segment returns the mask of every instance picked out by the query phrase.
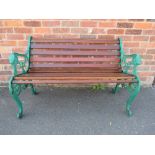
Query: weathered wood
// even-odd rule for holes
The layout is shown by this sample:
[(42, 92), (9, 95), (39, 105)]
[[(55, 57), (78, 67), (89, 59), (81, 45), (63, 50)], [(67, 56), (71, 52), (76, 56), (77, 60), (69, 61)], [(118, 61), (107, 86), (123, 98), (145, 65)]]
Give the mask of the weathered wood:
[(119, 64), (117, 63), (121, 61), (120, 60), (119, 58), (113, 58), (109, 57), (105, 58), (87, 57), (88, 58), (78, 57), (79, 58), (75, 57), (66, 58), (64, 57), (31, 57), (30, 61), (33, 62), (111, 62)]
[(100, 44), (119, 44), (119, 40), (109, 40), (95, 39), (86, 39), (88, 40), (84, 39), (32, 39), (32, 41), (30, 42), (35, 43), (80, 43), (84, 44), (85, 43)]
[(107, 79), (103, 80), (80, 80), (76, 79), (78, 80), (14, 80), (13, 83), (26, 84), (32, 84), (30, 83), (35, 84), (92, 84), (107, 83), (130, 83), (137, 82), (129, 79), (123, 79), (115, 80), (109, 79), (105, 80)]
[(121, 73), (104, 73), (98, 72), (100, 73), (87, 72), (67, 73), (57, 72), (59, 73), (52, 72), (54, 73), (44, 73), (46, 72), (36, 73), (32, 72), (31, 74), (31, 72), (29, 73), (20, 75), (15, 78), (24, 77), (131, 77), (129, 78), (135, 77), (127, 74)]
[(130, 79), (130, 80), (135, 78), (133, 77), (16, 77), (15, 80), (104, 80), (102, 81), (107, 80), (112, 80), (110, 81), (117, 80), (126, 80)]
[(34, 73), (32, 72), (36, 73), (37, 72), (52, 73), (50, 72), (55, 73), (91, 73), (89, 72), (94, 73), (115, 73), (122, 72), (121, 68), (105, 68), (101, 67), (103, 68), (94, 67), (93, 69), (91, 68), (87, 68), (83, 67), (83, 68), (78, 67), (74, 68), (75, 67), (65, 68), (59, 68), (61, 67), (55, 68), (49, 68), (51, 67), (47, 68), (41, 67), (42, 68), (36, 67), (38, 68), (31, 68), (30, 67), (29, 72)]
[(135, 77), (131, 75), (123, 74), (120, 64), (120, 52), (117, 50), (120, 50), (119, 40), (114, 40), (84, 39), (32, 39), (31, 44), (31, 49), (30, 68), (27, 74), (24, 74), (20, 76), (15, 77), (14, 82), (21, 83), (47, 83), (52, 84), (57, 83), (67, 83), (65, 84), (74, 83), (82, 83), (80, 84), (87, 83), (95, 83), (110, 82), (115, 83), (122, 82), (131, 82)]
[(111, 50), (119, 50), (120, 48), (120, 46), (118, 45), (81, 45), (83, 44), (79, 45), (72, 45), (68, 44), (70, 45), (58, 44), (48, 44), (50, 43), (42, 44), (32, 43), (31, 46), (31, 48), (44, 49), (86, 49), (95, 50), (100, 49), (100, 50), (104, 49)]
[(120, 52), (118, 51), (107, 50), (101, 51), (94, 51), (96, 50), (92, 51), (72, 51), (74, 50), (68, 51), (56, 51), (52, 50), (36, 49), (32, 49), (31, 52), (32, 55), (58, 55), (62, 56), (66, 55), (79, 56), (120, 56)]
[(42, 67), (46, 68), (55, 67), (53, 68), (61, 67), (65, 68), (66, 66), (68, 68), (73, 67), (71, 68), (75, 67), (76, 68), (77, 67), (84, 68), (82, 67), (87, 68), (87, 67), (90, 68), (97, 68), (95, 67), (103, 68), (101, 67), (106, 68), (110, 68), (119, 69), (118, 64), (76, 64), (78, 63), (74, 64), (73, 63), (71, 64), (65, 64), (61, 63), (60, 65), (60, 63), (56, 64), (57, 63), (50, 64), (52, 63), (46, 64), (48, 63), (42, 64), (35, 64), (33, 63), (29, 66), (32, 68), (33, 68), (37, 67), (35, 68), (40, 67), (38, 68)]

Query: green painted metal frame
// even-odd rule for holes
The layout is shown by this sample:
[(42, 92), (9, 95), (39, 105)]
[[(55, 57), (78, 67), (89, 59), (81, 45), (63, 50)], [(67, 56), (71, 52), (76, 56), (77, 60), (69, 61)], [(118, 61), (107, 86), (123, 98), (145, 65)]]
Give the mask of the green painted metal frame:
[(123, 49), (122, 39), (120, 38), (119, 37), (120, 45), (120, 52), (121, 64), (120, 62), (122, 69), (123, 73), (127, 74), (131, 74), (135, 76), (135, 78), (136, 82), (132, 81), (134, 82), (124, 84), (118, 83), (116, 85), (114, 89), (113, 88), (113, 93), (115, 93), (119, 91), (121, 87), (122, 88), (126, 88), (128, 91), (130, 95), (130, 96), (127, 101), (126, 104), (126, 111), (130, 117), (132, 114), (131, 107), (133, 102), (135, 98), (138, 94), (140, 92), (141, 84), (140, 79), (137, 72), (137, 66), (141, 64), (141, 58), (139, 54), (125, 55), (125, 53)]
[[(19, 75), (27, 73), (29, 69), (30, 65), (31, 45), (31, 41), (32, 37), (30, 36), (28, 39), (28, 46), (27, 50), (25, 54), (13, 53), (10, 55), (9, 60), (10, 63), (13, 69), (13, 75), (10, 80), (9, 83), (9, 91), (11, 96), (12, 96), (16, 103), (18, 108), (17, 117), (20, 118), (22, 117), (23, 113), (23, 108), (22, 103), (19, 98), (19, 96), (21, 92), (22, 89), (26, 89), (29, 85), (33, 94), (37, 94), (37, 92), (33, 86), (33, 84), (17, 84), (13, 83), (14, 78)], [(131, 116), (132, 115), (131, 108), (132, 103), (135, 98), (138, 94), (140, 90), (141, 85), (140, 83), (140, 79), (137, 73), (137, 66), (141, 64), (141, 59), (139, 55), (138, 54), (126, 55), (123, 49), (122, 39), (120, 38), (119, 37), (120, 45), (120, 56), (121, 60), (120, 64), (122, 68), (122, 72), (126, 74), (131, 74), (135, 76), (135, 78), (136, 82), (132, 81), (134, 82), (123, 84), (118, 82), (113, 90), (113, 93), (119, 92), (120, 88), (125, 88), (129, 91), (130, 95), (130, 96), (126, 103), (126, 110), (129, 116)], [(24, 59), (24, 61), (22, 61), (19, 59), (20, 57)], [(19, 73), (18, 66), (20, 70), (21, 68), (21, 73)]]
[[(17, 84), (13, 83), (13, 81), (16, 76), (24, 74), (28, 72), (30, 65), (30, 59), (31, 41), (32, 37), (30, 36), (28, 39), (28, 47), (25, 54), (13, 53), (9, 56), (9, 61), (13, 69), (13, 75), (9, 81), (9, 91), (11, 96), (12, 96), (16, 103), (18, 108), (17, 117), (20, 118), (22, 117), (23, 113), (23, 108), (21, 100), (20, 101), (19, 96), (20, 94), (22, 89), (26, 89), (29, 85), (30, 86), (32, 93), (32, 94), (36, 94), (37, 93), (35, 89), (32, 84)], [(21, 57), (24, 60), (20, 60)], [(19, 70), (21, 70), (20, 72), (19, 74)]]

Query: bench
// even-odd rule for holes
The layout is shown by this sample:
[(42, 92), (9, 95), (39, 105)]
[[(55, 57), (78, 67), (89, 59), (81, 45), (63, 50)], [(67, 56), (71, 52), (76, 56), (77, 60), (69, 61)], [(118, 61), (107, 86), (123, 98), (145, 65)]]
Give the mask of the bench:
[(121, 88), (126, 88), (129, 92), (130, 96), (126, 103), (126, 110), (129, 116), (132, 114), (131, 109), (132, 102), (140, 91), (140, 80), (137, 74), (136, 68), (141, 62), (139, 54), (125, 55), (122, 45), (122, 41), (120, 38), (115, 40), (88, 39), (46, 39), (40, 38), (40, 39), (29, 37), (28, 39), (28, 45), (27, 50), (25, 54), (13, 53), (10, 55), (9, 60), (10, 63), (13, 68), (13, 75), (9, 82), (9, 90), (11, 95), (15, 101), (17, 105), (18, 109), (17, 117), (21, 118), (23, 114), (23, 110), (22, 103), (19, 97), (21, 91), (29, 86), (31, 89), (33, 94), (37, 93), (34, 87), (34, 84), (88, 84), (93, 85), (105, 83), (112, 83), (116, 84), (113, 89), (113, 93), (115, 93)]

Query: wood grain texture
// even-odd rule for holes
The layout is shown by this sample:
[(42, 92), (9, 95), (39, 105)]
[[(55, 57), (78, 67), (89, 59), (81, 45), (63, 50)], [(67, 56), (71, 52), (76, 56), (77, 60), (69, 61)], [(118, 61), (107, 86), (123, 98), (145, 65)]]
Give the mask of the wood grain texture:
[(19, 76), (15, 78), (22, 77), (130, 77), (130, 78), (135, 76), (127, 74), (121, 73), (103, 73), (99, 72), (99, 73), (86, 72), (68, 73), (64, 73), (60, 72), (56, 73), (54, 72), (52, 73), (48, 72), (50, 73), (44, 72), (38, 73), (30, 72), (30, 73), (19, 75), (21, 76)]
[(128, 79), (124, 80), (125, 79), (114, 80), (108, 79), (104, 79), (106, 80), (14, 80), (13, 83), (26, 84), (32, 84), (30, 83), (35, 84), (92, 84), (107, 83), (131, 83), (136, 82), (136, 81)]
[(83, 66), (85, 68), (98, 68), (96, 67), (103, 68), (113, 68), (117, 69), (118, 68), (119, 70), (118, 64), (83, 64), (85, 63), (81, 64), (76, 64), (78, 63), (74, 64), (73, 63), (71, 64), (66, 64), (60, 63), (56, 64), (56, 63), (51, 64), (53, 63), (46, 64), (48, 63), (43, 64), (39, 64), (41, 63), (37, 64), (31, 63), (30, 66), (32, 68), (39, 68), (37, 67), (42, 68), (40, 67), (47, 68), (53, 68), (51, 67), (56, 68), (62, 67), (63, 68), (68, 68), (73, 67), (71, 68), (75, 67), (74, 68), (78, 67), (79, 69), (79, 66), (82, 70)]
[(75, 43), (73, 44), (78, 43), (83, 43), (81, 44), (85, 43), (88, 44), (86, 43), (93, 44), (119, 44), (119, 40), (109, 40), (95, 39), (32, 39), (32, 41), (30, 42), (35, 43)]
[(60, 62), (58, 63), (65, 62), (108, 62), (119, 63), (120, 61), (120, 59), (118, 58), (113, 58), (109, 57), (103, 58), (99, 57), (101, 58), (91, 57), (84, 58), (82, 57), (76, 58), (78, 57), (72, 57), (68, 58), (62, 57), (31, 57), (30, 61), (33, 62)]
[(77, 67), (75, 69), (74, 67), (66, 68), (60, 68), (62, 67), (54, 68), (49, 68), (51, 67), (47, 68), (41, 67), (42, 68), (37, 67), (39, 68), (30, 68), (29, 71), (31, 73), (41, 73), (39, 72), (44, 73), (42, 72), (47, 73), (115, 73), (122, 72), (121, 68), (104, 68), (102, 67), (103, 68), (94, 67), (93, 69), (91, 68), (82, 67), (84, 68)]
[(47, 49), (49, 50), (39, 49), (32, 49), (31, 52), (32, 55), (55, 55), (62, 56), (66, 55), (77, 56), (120, 56), (120, 52), (118, 51), (107, 50), (101, 51), (94, 51), (96, 50), (92, 51), (77, 51), (79, 50), (75, 51), (76, 50), (72, 51), (74, 50), (66, 51), (57, 51), (51, 50)]
[(81, 45), (83, 44), (79, 45), (75, 45), (65, 44), (67, 45), (61, 44), (55, 44), (43, 43), (45, 44), (41, 43), (43, 44), (32, 43), (31, 46), (32, 49), (36, 48), (37, 49), (81, 49), (98, 50), (96, 49), (104, 50), (102, 49), (106, 50), (104, 49), (111, 50), (118, 50), (120, 49), (119, 45)]
[(99, 74), (86, 73), (80, 74), (82, 73), (64, 73), (66, 74), (62, 73), (61, 74), (59, 73), (52, 73), (54, 74), (50, 73), (51, 74), (45, 73), (31, 73), (23, 75), (16, 77), (15, 76), (15, 80), (112, 80), (110, 81), (117, 80), (123, 80), (134, 79), (135, 77), (131, 75), (127, 75), (122, 73), (117, 73), (119, 74), (115, 73), (116, 74), (112, 73), (108, 73), (106, 74), (98, 73)]

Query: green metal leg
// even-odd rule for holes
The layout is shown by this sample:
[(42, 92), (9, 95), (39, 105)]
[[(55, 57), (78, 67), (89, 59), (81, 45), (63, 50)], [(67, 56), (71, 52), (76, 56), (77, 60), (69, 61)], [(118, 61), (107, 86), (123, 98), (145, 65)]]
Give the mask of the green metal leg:
[[(24, 85), (14, 84), (12, 82), (13, 79), (11, 79), (9, 84), (9, 88), (10, 94), (15, 101), (18, 108), (17, 116), (18, 118), (22, 118), (23, 114), (23, 108), (21, 100), (19, 98), (20, 93), (22, 89), (26, 89), (27, 87), (27, 86), (25, 83)], [(32, 94), (34, 95), (38, 93), (37, 92), (33, 86), (33, 84), (30, 84)]]
[(34, 87), (33, 84), (30, 84), (32, 94), (35, 95), (39, 94), (38, 93)]
[(18, 118), (22, 118), (23, 114), (23, 108), (22, 103), (19, 98), (19, 95), (21, 91), (21, 86), (17, 84), (12, 84), (10, 81), (9, 88), (10, 94), (15, 101), (18, 108), (17, 116)]
[(116, 94), (114, 93), (117, 93), (120, 89), (120, 85), (122, 84), (116, 84), (115, 88), (112, 89), (112, 93)]
[(135, 84), (130, 84), (133, 85), (134, 85), (134, 87), (132, 91), (130, 92), (130, 96), (128, 100), (127, 99), (126, 108), (127, 113), (130, 117), (132, 114), (131, 107), (133, 102), (135, 98), (138, 94), (140, 91), (140, 83), (139, 82)]
[(20, 100), (18, 95), (14, 94), (13, 95), (12, 94), (13, 98), (15, 101), (17, 105), (18, 109), (17, 116), (18, 118), (22, 118), (23, 114), (23, 109), (22, 102)]

